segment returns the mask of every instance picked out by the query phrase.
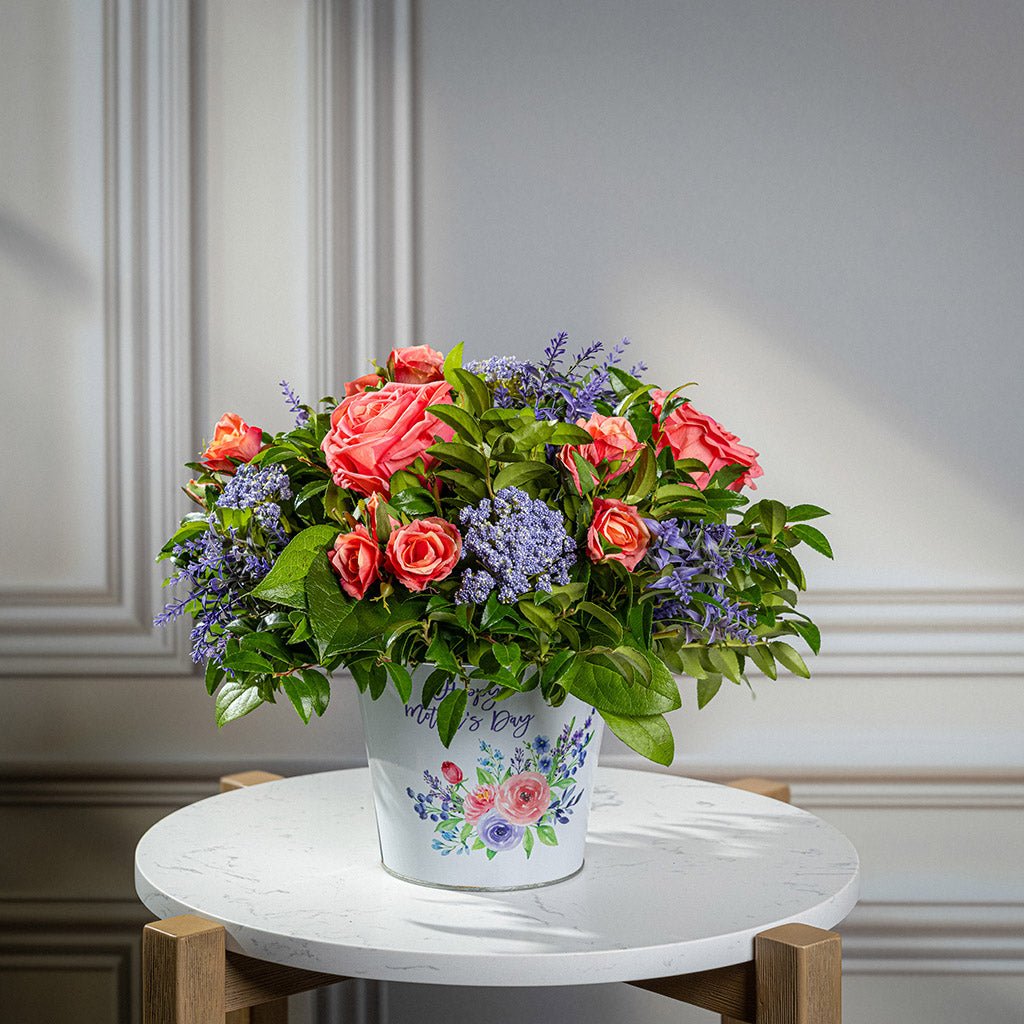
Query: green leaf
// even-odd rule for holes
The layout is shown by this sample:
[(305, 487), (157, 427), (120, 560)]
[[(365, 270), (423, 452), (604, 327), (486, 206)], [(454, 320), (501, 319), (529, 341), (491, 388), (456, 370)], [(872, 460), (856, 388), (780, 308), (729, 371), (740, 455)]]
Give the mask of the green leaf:
[(620, 716), (608, 711), (601, 711), (602, 717), (612, 732), (629, 747), (643, 756), (656, 763), (667, 766), (671, 764), (674, 757), (674, 742), (670, 726), (661, 714), (632, 717)]
[(293, 656), (277, 636), (271, 633), (263, 632), (252, 632), (240, 638), (239, 647), (243, 650), (255, 650), (261, 652), (276, 661), (281, 662), (287, 665), (292, 663)]
[(584, 445), (593, 443), (593, 437), (587, 430), (574, 424), (566, 423), (558, 423), (546, 439), (547, 443), (554, 445)]
[(604, 712), (606, 710), (618, 715), (632, 717), (662, 714), (682, 706), (678, 690), (672, 675), (660, 660), (652, 656), (647, 656), (652, 666), (652, 681), (650, 685), (645, 684), (638, 675), (633, 685), (628, 685), (621, 673), (605, 664), (596, 663), (587, 658), (577, 658), (561, 681), (575, 696)]
[(624, 500), (626, 504), (635, 505), (649, 494), (654, 488), (657, 481), (657, 461), (652, 449), (645, 445), (634, 468), (628, 493)]
[(470, 407), (470, 412), (477, 417), (481, 416), (491, 405), (490, 396), (486, 384), (482, 378), (475, 374), (458, 367), (452, 367), (445, 373), (445, 377), (458, 391), (464, 398)]
[(467, 691), (460, 686), (448, 694), (438, 706), (436, 716), (438, 734), (442, 744), (445, 748), (449, 747), (462, 721), (468, 700)]
[(430, 405), (426, 411), (453, 428), (459, 437), (480, 445), (484, 439), (483, 431), (477, 418), (465, 410), (449, 403)]
[(578, 606), (578, 611), (586, 613), (595, 618), (604, 625), (616, 644), (622, 640), (623, 633), (622, 624), (614, 615), (598, 604), (588, 601), (583, 601)]
[(317, 644), (319, 657), (325, 658), (342, 623), (352, 614), (360, 603), (349, 599), (342, 593), (335, 574), (330, 567), (325, 554), (321, 553), (312, 562), (306, 575), (306, 601), (311, 625)]
[(323, 676), (313, 670), (300, 670), (299, 673), (282, 677), (280, 681), (283, 690), (301, 719), (308, 724), (313, 714), (322, 715), (329, 699), (329, 685)]
[(715, 675), (709, 675), (703, 679), (698, 680), (697, 686), (698, 708), (703, 709), (713, 698), (718, 692), (722, 684), (722, 680), (721, 676)]
[(269, 674), (273, 672), (273, 665), (264, 657), (255, 651), (246, 651), (239, 649), (233, 650), (229, 647), (222, 660), (223, 666), (236, 674), (241, 673)]
[(742, 682), (741, 671), (738, 658), (735, 652), (728, 648), (718, 647), (711, 647), (708, 651), (709, 660), (715, 669), (733, 682), (738, 683)]
[(388, 660), (384, 666), (404, 704), (408, 704), (412, 690), (412, 680), (409, 671), (402, 665)]
[(799, 653), (787, 643), (780, 641), (769, 642), (769, 647), (776, 660), (791, 672), (805, 678), (809, 678), (811, 674)]
[(771, 653), (766, 644), (756, 644), (747, 648), (747, 652), (759, 670), (766, 676), (772, 679), (777, 679), (777, 669), (774, 658)]
[(212, 695), (214, 691), (225, 676), (225, 672), (216, 661), (211, 660), (207, 662), (205, 670), (205, 684), (208, 695)]
[(570, 449), (570, 453), (578, 475), (581, 495), (586, 495), (593, 491), (599, 480), (595, 468), (575, 450)]
[(534, 846), (535, 840), (533, 829), (527, 827), (525, 830), (522, 843), (527, 859), (529, 859), (531, 853)]
[(252, 595), (263, 600), (301, 609), (305, 608), (304, 580), (317, 555), (322, 553), (327, 546), (333, 543), (340, 533), (336, 524), (324, 524), (309, 527), (297, 534), (279, 555), (270, 571), (252, 591)]
[(525, 483), (545, 477), (554, 477), (554, 470), (546, 463), (534, 460), (525, 460), (507, 464), (496, 475), (493, 482), (493, 489), (497, 491), (506, 487), (522, 487)]
[(227, 680), (218, 692), (215, 703), (215, 720), (218, 727), (247, 715), (264, 702), (257, 685), (244, 683), (236, 680)]
[(786, 524), (788, 512), (785, 506), (780, 502), (766, 499), (759, 502), (759, 518), (772, 539), (776, 538)]
[(808, 620), (788, 619), (788, 624), (793, 627), (808, 645), (812, 652), (816, 655), (820, 653), (821, 638), (820, 631), (816, 625)]
[(518, 609), (528, 621), (533, 625), (549, 634), (554, 633), (557, 629), (557, 622), (552, 611), (544, 606), (537, 605), (528, 600), (518, 601)]
[(440, 633), (433, 637), (427, 653), (427, 660), (433, 663), (439, 668), (443, 669), (450, 675), (456, 675), (460, 669), (460, 665), (452, 653), (449, 646)]
[(790, 528), (793, 534), (812, 548), (829, 558), (833, 558), (833, 553), (830, 545), (824, 534), (814, 527), (803, 524), (797, 524)]
[(443, 363), (442, 372), (446, 380), (454, 383), (449, 375), (449, 371), (453, 369), (462, 367), (463, 342), (459, 342), (449, 351), (445, 358)]
[(456, 442), (440, 442), (427, 449), (428, 453), (443, 463), (459, 470), (471, 473), (480, 478), (486, 478), (488, 473), (488, 462), (484, 455), (478, 450), (467, 445)]
[(399, 494), (393, 494), (388, 503), (391, 507), (412, 517), (416, 517), (435, 514), (437, 510), (434, 498), (430, 491), (419, 486), (404, 489)]
[(800, 504), (789, 509), (788, 518), (788, 522), (794, 522), (816, 518), (829, 515), (829, 512), (813, 504)]

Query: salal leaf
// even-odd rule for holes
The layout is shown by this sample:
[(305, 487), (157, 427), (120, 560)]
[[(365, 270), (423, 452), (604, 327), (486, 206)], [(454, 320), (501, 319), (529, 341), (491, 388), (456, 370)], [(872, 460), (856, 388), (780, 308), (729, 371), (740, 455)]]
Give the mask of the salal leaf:
[(546, 463), (534, 460), (525, 460), (507, 464), (496, 475), (493, 482), (493, 489), (497, 491), (506, 487), (521, 487), (528, 482), (547, 477), (553, 477), (554, 470)]
[(264, 702), (257, 685), (236, 680), (227, 680), (218, 692), (215, 703), (215, 720), (218, 727), (247, 715)]
[(468, 698), (466, 688), (458, 687), (448, 694), (438, 706), (436, 716), (439, 737), (444, 747), (449, 747), (461, 723), (467, 704)]
[(338, 526), (331, 524), (323, 524), (309, 527), (297, 534), (279, 555), (270, 571), (252, 591), (252, 595), (260, 599), (300, 609), (306, 607), (304, 580), (318, 554), (322, 553), (328, 545), (332, 544), (339, 534)]
[(630, 717), (660, 714), (681, 707), (681, 700), (673, 676), (660, 660), (652, 656), (648, 656), (651, 663), (652, 679), (649, 686), (637, 674), (632, 685), (628, 684), (620, 672), (606, 664), (596, 663), (587, 658), (575, 659), (572, 669), (560, 680), (575, 696), (599, 710)]
[(703, 709), (714, 697), (718, 692), (722, 683), (722, 678), (720, 675), (710, 674), (704, 678), (698, 680), (697, 687), (698, 709)]
[(812, 504), (800, 504), (789, 509), (788, 516), (788, 522), (797, 522), (825, 516), (830, 514), (828, 511)]
[(666, 766), (670, 765), (674, 757), (674, 741), (670, 726), (661, 714), (633, 717), (617, 715), (608, 711), (602, 711), (601, 715), (610, 730), (630, 748), (653, 762)]
[(810, 673), (803, 659), (795, 649), (783, 641), (775, 641), (768, 644), (771, 652), (777, 661), (791, 672), (805, 678), (810, 678)]
[(791, 532), (802, 541), (815, 550), (829, 558), (833, 558), (833, 553), (829, 542), (823, 533), (814, 527), (803, 524), (796, 524), (791, 527)]
[(479, 445), (485, 438), (478, 419), (464, 409), (449, 403), (430, 405), (426, 411), (453, 428), (461, 438)]

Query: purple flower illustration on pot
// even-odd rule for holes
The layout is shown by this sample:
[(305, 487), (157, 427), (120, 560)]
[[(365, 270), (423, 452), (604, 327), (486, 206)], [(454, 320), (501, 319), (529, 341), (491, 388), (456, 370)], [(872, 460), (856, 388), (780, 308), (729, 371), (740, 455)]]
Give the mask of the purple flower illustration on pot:
[(514, 849), (521, 844), (525, 831), (525, 827), (510, 823), (496, 811), (492, 811), (478, 821), (476, 826), (477, 834), (488, 849), (498, 852)]

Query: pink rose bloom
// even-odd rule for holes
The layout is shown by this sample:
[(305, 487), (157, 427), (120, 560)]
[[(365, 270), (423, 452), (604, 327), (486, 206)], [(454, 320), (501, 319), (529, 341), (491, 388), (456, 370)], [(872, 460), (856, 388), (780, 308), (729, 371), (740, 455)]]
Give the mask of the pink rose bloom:
[(344, 393), (346, 397), (357, 394), (361, 394), (371, 387), (375, 387), (381, 383), (381, 377), (375, 372), (371, 372), (363, 375), (349, 382), (344, 385)]
[(575, 482), (577, 490), (581, 490), (578, 472), (571, 453), (575, 451), (595, 468), (605, 462), (605, 468), (599, 479), (605, 482), (613, 480), (628, 471), (635, 464), (645, 444), (638, 440), (632, 424), (623, 417), (606, 416), (595, 412), (589, 420), (577, 419), (576, 425), (588, 431), (594, 439), (593, 443), (580, 446), (564, 445), (558, 454), (558, 459), (566, 468)]
[[(756, 490), (753, 479), (764, 474), (757, 462), (758, 452), (740, 443), (739, 438), (724, 428), (711, 417), (699, 412), (688, 402), (678, 408), (661, 421), (662, 407), (668, 393), (662, 390), (651, 391), (653, 413), (658, 418), (653, 432), (656, 448), (659, 452), (668, 445), (676, 460), (691, 458), (698, 459), (708, 466), (711, 475), (724, 467), (736, 464), (747, 467), (747, 471), (728, 485), (728, 489), (738, 492), (744, 485)], [(710, 480), (709, 473), (692, 474), (698, 487), (705, 488)]]
[[(587, 554), (593, 562), (619, 561), (631, 572), (646, 553), (650, 540), (650, 531), (635, 507), (614, 499), (595, 499), (594, 504), (595, 516), (588, 531), (587, 542)], [(614, 545), (622, 550), (616, 552), (605, 552), (602, 541), (607, 545)]]
[(346, 594), (358, 600), (362, 599), (370, 585), (379, 578), (379, 568), (383, 558), (375, 540), (364, 525), (359, 524), (351, 532), (339, 535), (328, 557), (332, 567), (339, 577), (340, 586)]
[(403, 383), (422, 384), (443, 380), (444, 355), (426, 345), (421, 345), (392, 350), (387, 363), (387, 367), (395, 381)]
[(449, 442), (455, 432), (425, 410), (432, 404), (451, 404), (450, 384), (442, 381), (424, 385), (389, 382), (378, 391), (365, 392), (347, 396), (332, 414), (331, 427), (321, 444), (335, 484), (367, 496), (377, 492), (390, 497), (389, 481), (393, 473), (407, 467), (435, 442), (435, 434)]
[(453, 570), (461, 554), (462, 546), (461, 535), (454, 525), (438, 517), (430, 517), (413, 521), (407, 525), (396, 528), (389, 537), (385, 553), (385, 561), (388, 568), (400, 582), (413, 591), (423, 591), (428, 584), (447, 578)]
[(441, 766), (441, 772), (445, 779), (452, 785), (456, 785), (462, 781), (464, 776), (459, 766), (450, 761), (444, 761)]
[(464, 817), (467, 822), (475, 823), (495, 806), (495, 790), (489, 786), (482, 785), (474, 788), (465, 798), (463, 804), (463, 811)]
[(238, 414), (224, 414), (216, 426), (214, 438), (199, 459), (211, 470), (234, 473), (235, 465), (228, 459), (235, 459), (246, 464), (260, 451), (262, 444), (262, 430), (258, 427), (250, 427)]
[(544, 813), (550, 804), (551, 797), (550, 788), (545, 776), (537, 772), (526, 772), (511, 777), (500, 786), (495, 801), (497, 809), (508, 822), (517, 825), (527, 825), (535, 823)]

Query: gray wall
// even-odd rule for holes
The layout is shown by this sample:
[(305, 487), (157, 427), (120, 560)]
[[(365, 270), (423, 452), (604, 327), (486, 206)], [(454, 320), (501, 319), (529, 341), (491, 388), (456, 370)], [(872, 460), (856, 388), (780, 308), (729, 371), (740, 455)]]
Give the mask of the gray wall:
[[(361, 761), (355, 702), (340, 684), (327, 718), (307, 728), (284, 706), (216, 731), (210, 704), (175, 635), (151, 629), (161, 579), (151, 557), (181, 511), (179, 467), (226, 409), (275, 430), (290, 420), (275, 383), (285, 377), (306, 397), (329, 392), (395, 343), (530, 355), (561, 329), (579, 344), (628, 336), (656, 380), (699, 380), (695, 400), (762, 453), (762, 493), (828, 506), (836, 563), (810, 558), (808, 605), (826, 636), (811, 682), (756, 683), (757, 700), (733, 687), (698, 714), (692, 697), (676, 717), (677, 772), (718, 779), (754, 772), (791, 778), (795, 801), (834, 821), (852, 837), (864, 858), (864, 899), (845, 927), (847, 1021), (1019, 1021), (1024, 997), (1024, 893), (1020, 872), (1024, 799), (1020, 346), (1022, 317), (1024, 8), (1010, 1), (545, 3), (270, 0), (0, 2), (0, 330), (7, 367), (0, 634), (5, 708), (0, 730), (0, 997), (12, 1022), (57, 1020), (68, 1003), (96, 1023), (134, 1019), (139, 911), (131, 894), (131, 848), (149, 821), (208, 791), (220, 771), (260, 766), (288, 773)], [(601, 1017), (678, 1015), (678, 1008), (621, 988), (521, 992), (513, 1006), (497, 992), (391, 988), (373, 1005), (392, 1020), (596, 1012)], [(607, 764), (636, 764), (623, 748), (608, 744)]]

